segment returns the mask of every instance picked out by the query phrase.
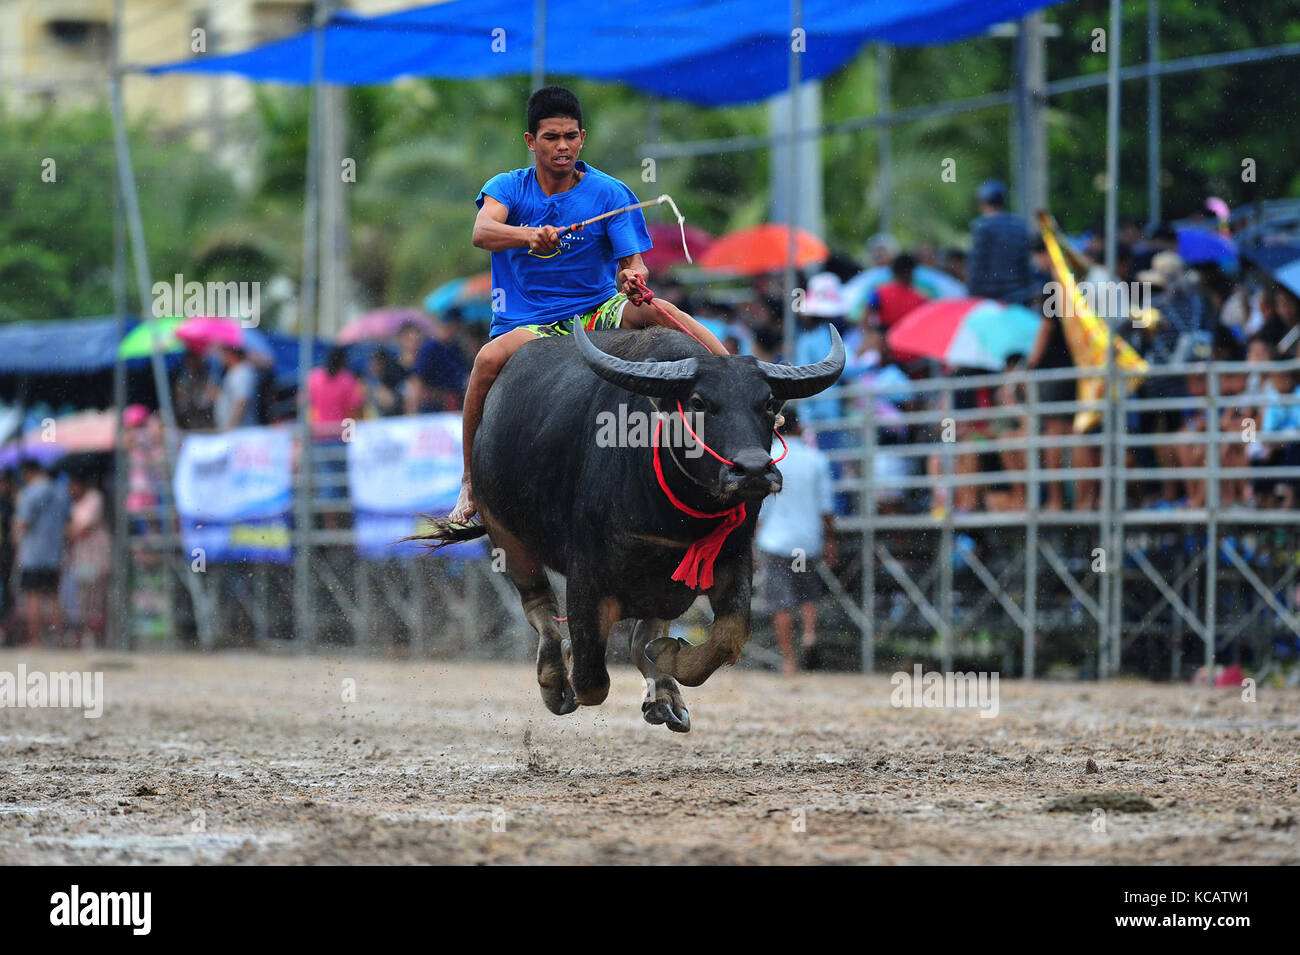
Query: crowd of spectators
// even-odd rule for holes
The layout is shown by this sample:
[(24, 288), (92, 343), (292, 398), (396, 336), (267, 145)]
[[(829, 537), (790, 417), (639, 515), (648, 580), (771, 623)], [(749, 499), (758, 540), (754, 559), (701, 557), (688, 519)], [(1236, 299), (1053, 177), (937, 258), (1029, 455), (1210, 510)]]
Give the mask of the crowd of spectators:
[[(862, 445), (868, 410), (874, 423), (876, 506), (881, 513), (1023, 511), (1029, 506), (1025, 480), (995, 476), (1028, 470), (1028, 450), (981, 443), (1025, 438), (1033, 424), (1042, 440), (1040, 506), (1047, 510), (1092, 510), (1099, 505), (1099, 483), (1077, 474), (1100, 464), (1099, 448), (1065, 440), (1069, 434), (1097, 434), (1098, 420), (1081, 429), (1075, 416), (1076, 383), (1070, 380), (1036, 382), (1037, 421), (1030, 422), (1026, 372), (1074, 367), (1064, 318), (1048, 306), (1052, 269), (1044, 241), (1007, 207), (1006, 187), (991, 181), (979, 187), (968, 248), (902, 247), (890, 234), (868, 240), (862, 263), (835, 256), (816, 274), (801, 276), (793, 354), (784, 355), (782, 275), (755, 275), (744, 289), (712, 284), (687, 286), (668, 275), (650, 276), (656, 295), (708, 323), (729, 350), (769, 361), (816, 362), (830, 351), (832, 324), (843, 336), (849, 360), (841, 385), (871, 384), (875, 398), (840, 389), (802, 401), (798, 410), (807, 444), (827, 454), (834, 477), (854, 476), (851, 449)], [(1128, 483), (1124, 506), (1200, 508), (1208, 503), (1207, 481), (1180, 473), (1207, 464), (1205, 397), (1211, 386), (1202, 362), (1246, 362), (1245, 372), (1217, 377), (1218, 431), (1244, 437), (1211, 450), (1223, 468), (1300, 468), (1300, 378), (1264, 365), (1300, 355), (1300, 296), (1248, 262), (1186, 262), (1179, 254), (1179, 234), (1167, 223), (1148, 229), (1125, 219), (1116, 237), (1114, 314), (1102, 314), (1150, 368), (1134, 397), (1167, 400), (1170, 406), (1131, 412), (1125, 422), (1128, 433), (1186, 438), (1128, 449), (1129, 465), (1169, 476)], [(18, 474), (0, 473), (0, 607), (12, 633), (32, 642), (50, 628), (74, 641), (103, 639), (110, 548), (103, 490), (87, 477), (52, 475), (29, 461)], [(333, 348), (307, 381), (321, 498), (346, 495), (342, 445), (349, 420), (460, 410), (473, 357), (487, 339), (487, 322), (469, 321), (456, 309), (401, 325), (387, 341)], [(1038, 334), (1007, 358), (999, 385), (956, 389), (942, 406), (939, 391), (916, 383), (989, 371), (949, 366), (934, 358), (891, 354), (888, 332), (933, 296), (926, 274), (962, 285), (970, 296), (1025, 306), (1041, 318)], [(171, 376), (171, 396), (181, 432), (219, 432), (292, 419), (294, 398), (277, 393), (268, 357), (228, 345), (206, 352), (186, 351)], [(158, 529), (158, 504), (169, 494), (159, 414), (138, 405), (127, 408), (126, 506), (135, 532)], [(1223, 506), (1295, 507), (1298, 478), (1221, 479), (1218, 500)], [(913, 424), (902, 413), (936, 408), (987, 409), (987, 416), (961, 415), (952, 437), (941, 437), (937, 423)], [(1096, 282), (1105, 236), (1092, 229), (1077, 244), (1079, 277)], [(864, 298), (846, 294), (846, 282), (865, 267), (887, 273)], [(989, 474), (981, 484), (960, 483), (947, 498), (940, 476), (950, 470), (958, 475)], [(920, 458), (906, 448), (954, 440), (952, 453)], [(842, 492), (833, 501), (840, 515), (863, 506), (856, 495)], [(892, 480), (922, 477), (917, 489), (889, 485)], [(1074, 471), (1070, 480), (1051, 477), (1063, 467)]]
[[(980, 186), (968, 253), (922, 245), (906, 251), (889, 235), (876, 235), (866, 245), (869, 266), (887, 266), (892, 274), (854, 310), (843, 293), (853, 267), (806, 276), (793, 362), (817, 361), (829, 351), (831, 323), (841, 331), (849, 355), (842, 385), (870, 382), (878, 389), (909, 381), (992, 373), (989, 369), (951, 367), (938, 360), (891, 354), (886, 333), (929, 297), (915, 280), (919, 266), (941, 271), (965, 284), (969, 295), (1024, 306), (1041, 317), (1038, 335), (1007, 359), (1001, 385), (955, 390), (952, 408), (988, 410), (987, 420), (958, 420), (953, 438), (941, 438), (937, 425), (899, 425), (899, 413), (939, 408), (940, 390), (877, 394), (874, 470), (880, 482), (924, 473), (936, 481), (945, 467), (958, 474), (1027, 471), (1026, 449), (980, 451), (981, 441), (1023, 438), (1029, 433), (1025, 371), (1075, 368), (1062, 315), (1049, 306), (1052, 272), (1045, 242), (1006, 206), (1006, 188), (992, 181)], [(1300, 299), (1292, 289), (1246, 263), (1185, 262), (1178, 252), (1178, 233), (1167, 223), (1146, 231), (1134, 221), (1123, 221), (1117, 236), (1116, 275), (1100, 273), (1105, 237), (1097, 229), (1082, 236), (1075, 265), (1081, 282), (1109, 282), (1118, 295), (1100, 295), (1099, 311), (1150, 368), (1133, 398), (1182, 401), (1178, 407), (1132, 411), (1123, 423), (1131, 435), (1177, 435), (1181, 439), (1128, 449), (1128, 466), (1154, 471), (1206, 467), (1206, 422), (1207, 362), (1275, 362), (1300, 358)], [(1295, 374), (1269, 371), (1218, 375), (1219, 432), (1244, 437), (1217, 450), (1221, 468), (1300, 464), (1300, 418), (1300, 407), (1284, 399), (1298, 393)], [(1100, 434), (1100, 414), (1080, 428), (1076, 423), (1077, 380), (1060, 378), (1036, 384), (1037, 429), (1044, 446), (1037, 466), (1046, 471), (1038, 504), (1046, 510), (1093, 510), (1099, 506), (1099, 481), (1076, 476), (1101, 464), (1100, 440), (1089, 446), (1068, 436)], [(759, 276), (747, 301), (727, 306), (691, 298), (674, 285), (666, 291), (691, 312), (726, 323), (726, 342), (768, 361), (781, 357), (781, 276)], [(947, 501), (942, 486), (909, 491), (884, 485), (875, 494), (883, 513), (905, 510), (1024, 510), (1028, 504), (1025, 481), (987, 478), (981, 484), (962, 484)], [(802, 402), (801, 414), (815, 445), (829, 452), (860, 445), (863, 402), (827, 393)], [(1206, 480), (1172, 476), (1128, 483), (1125, 506), (1165, 508), (1206, 506)], [(1221, 506), (1288, 507), (1295, 503), (1296, 480), (1224, 479), (1219, 482)], [(932, 454), (927, 461), (888, 451), (890, 445), (932, 444), (954, 439), (952, 462)], [(861, 505), (843, 493), (836, 500), (841, 515)], [(1069, 480), (1052, 479), (1050, 472), (1067, 467), (1077, 475)], [(1191, 371), (1171, 373), (1166, 368), (1190, 365)], [(835, 464), (836, 477), (846, 474), (844, 463)]]

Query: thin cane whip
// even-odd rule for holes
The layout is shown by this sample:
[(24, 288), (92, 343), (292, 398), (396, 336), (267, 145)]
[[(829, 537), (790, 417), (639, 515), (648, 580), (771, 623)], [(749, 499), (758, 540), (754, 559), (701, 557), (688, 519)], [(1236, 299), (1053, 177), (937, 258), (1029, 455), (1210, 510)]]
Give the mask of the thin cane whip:
[(602, 214), (579, 223), (575, 223), (569, 226), (567, 231), (577, 231), (590, 224), (616, 215), (665, 203), (669, 204), (679, 226), (684, 251), (688, 263), (694, 264), (687, 246), (684, 228), (685, 220), (672, 198), (667, 194), (663, 194), (655, 199), (631, 205)]

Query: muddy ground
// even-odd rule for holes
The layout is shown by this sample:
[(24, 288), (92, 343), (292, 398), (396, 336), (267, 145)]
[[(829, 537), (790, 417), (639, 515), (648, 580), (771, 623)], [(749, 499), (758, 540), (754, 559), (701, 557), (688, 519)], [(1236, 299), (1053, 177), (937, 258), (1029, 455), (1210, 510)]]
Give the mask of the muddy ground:
[[(0, 671), (103, 669), (105, 710), (97, 720), (73, 710), (0, 708), (0, 864), (121, 863), (634, 863), (1068, 863), (1129, 864), (1300, 863), (1300, 691), (1262, 688), (1253, 704), (1233, 690), (1139, 684), (1000, 683), (1000, 713), (990, 720), (971, 710), (893, 708), (888, 677), (811, 674), (789, 679), (751, 670), (724, 671), (686, 694), (694, 730), (678, 736), (640, 719), (640, 678), (631, 668), (615, 667), (606, 705), (559, 718), (544, 710), (526, 665), (222, 655), (118, 656), (3, 651)], [(1080, 795), (1115, 801), (1098, 813), (1092, 799), (1064, 799), (1065, 811), (1048, 811), (1055, 800)], [(343, 702), (347, 679), (355, 682), (355, 702)]]

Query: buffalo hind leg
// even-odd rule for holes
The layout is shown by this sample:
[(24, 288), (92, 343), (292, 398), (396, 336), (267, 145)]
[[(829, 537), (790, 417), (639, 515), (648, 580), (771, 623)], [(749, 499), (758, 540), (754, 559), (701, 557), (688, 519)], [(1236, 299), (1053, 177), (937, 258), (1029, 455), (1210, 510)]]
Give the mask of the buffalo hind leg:
[(493, 544), (504, 550), (506, 572), (518, 590), (526, 619), (538, 634), (537, 677), (543, 702), (553, 714), (564, 715), (574, 711), (578, 704), (566, 669), (564, 640), (557, 621), (558, 603), (543, 566), (519, 540), (491, 519), (490, 515), (482, 514)]
[(652, 725), (666, 724), (671, 731), (685, 734), (691, 730), (690, 716), (677, 683), (672, 676), (662, 673), (646, 653), (647, 646), (654, 640), (666, 637), (670, 622), (660, 619), (647, 619), (637, 621), (630, 638), (631, 655), (646, 682), (642, 706), (643, 718)]

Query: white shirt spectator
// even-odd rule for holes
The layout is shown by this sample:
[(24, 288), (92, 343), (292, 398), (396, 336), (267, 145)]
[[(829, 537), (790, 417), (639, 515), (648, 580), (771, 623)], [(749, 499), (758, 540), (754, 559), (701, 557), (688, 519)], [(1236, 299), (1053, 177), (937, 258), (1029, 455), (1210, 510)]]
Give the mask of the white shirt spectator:
[[(783, 476), (783, 490), (765, 501), (760, 513), (756, 542), (759, 549), (767, 553), (786, 556), (802, 550), (809, 560), (819, 559), (823, 549), (823, 516), (834, 514), (831, 471), (829, 461), (822, 452), (807, 445), (800, 436), (789, 437), (789, 454), (778, 466)], [(779, 441), (773, 448), (773, 456), (780, 455)]]

